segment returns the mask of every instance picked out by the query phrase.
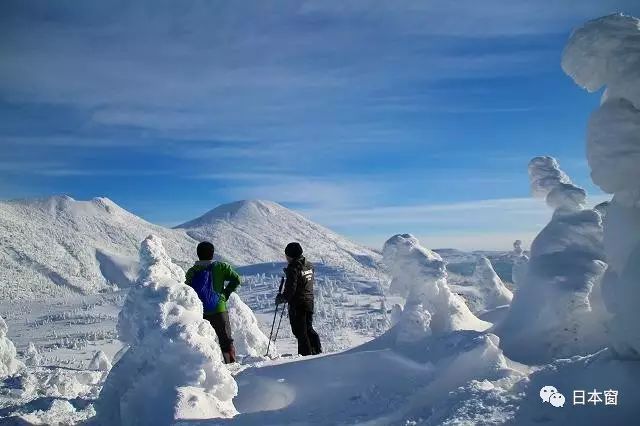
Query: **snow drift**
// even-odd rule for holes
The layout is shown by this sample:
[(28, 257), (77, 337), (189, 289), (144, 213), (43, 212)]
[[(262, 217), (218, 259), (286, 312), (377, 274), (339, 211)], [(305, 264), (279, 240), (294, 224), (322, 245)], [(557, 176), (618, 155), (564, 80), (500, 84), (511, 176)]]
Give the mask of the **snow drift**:
[(16, 349), (14, 345), (7, 336), (8, 328), (6, 323), (2, 317), (0, 317), (0, 379), (1, 379), (14, 374), (24, 368), (24, 366), (16, 357)]
[(603, 17), (587, 23), (573, 33), (563, 53), (562, 64), (564, 70), (579, 85), (592, 92), (606, 86), (600, 108), (593, 113), (590, 119), (587, 134), (587, 157), (594, 183), (607, 193), (614, 194), (613, 200), (607, 207), (604, 222), (604, 245), (609, 266), (602, 285), (603, 297), (608, 309), (613, 315), (611, 322), (612, 344), (618, 354), (625, 357), (640, 358), (640, 331), (637, 308), (640, 303), (640, 185), (640, 89), (640, 19), (618, 14)]
[(236, 383), (224, 365), (214, 330), (203, 318), (202, 304), (193, 290), (184, 284), (184, 272), (171, 262), (158, 237), (151, 235), (142, 244), (140, 251), (141, 273), (136, 285), (131, 289), (119, 318), (118, 325), (121, 340), (130, 346), (128, 350), (110, 371), (96, 406), (99, 421), (105, 424), (169, 424), (179, 419), (231, 417), (237, 413), (231, 401), (237, 392)]
[(404, 341), (415, 341), (432, 333), (444, 333), (456, 330), (486, 330), (490, 324), (480, 320), (474, 316), (460, 296), (451, 292), (447, 282), (446, 266), (441, 257), (436, 253), (421, 246), (416, 238), (410, 234), (394, 235), (384, 244), (383, 253), (384, 262), (388, 267), (392, 280), (389, 291), (406, 298), (406, 303), (400, 320), (395, 327), (399, 330), (398, 338)]
[[(241, 414), (233, 419), (233, 425), (336, 424), (378, 424), (382, 425), (411, 424), (442, 424), (439, 419), (445, 414), (434, 409), (451, 401), (451, 392), (472, 381), (517, 381), (524, 376), (501, 353), (496, 336), (467, 330), (460, 330), (449, 333), (427, 336), (416, 342), (398, 343), (392, 334), (386, 334), (368, 343), (345, 352), (319, 357), (313, 357), (297, 362), (281, 363), (259, 368), (249, 368), (238, 374), (239, 393), (234, 402)], [(204, 425), (212, 422), (200, 422)]]
[(501, 346), (508, 356), (519, 361), (541, 362), (560, 357), (593, 352), (606, 344), (603, 319), (594, 315), (589, 299), (594, 286), (598, 286), (606, 267), (604, 260), (601, 217), (597, 212), (583, 208), (587, 197), (584, 190), (572, 184), (568, 176), (561, 170), (557, 161), (550, 157), (536, 157), (528, 164), (533, 196), (545, 198), (548, 205), (554, 209), (554, 214), (549, 224), (540, 232), (531, 245), (530, 259), (525, 266), (518, 265), (515, 276), (518, 285), (515, 296), (506, 317), (495, 329), (501, 340)]

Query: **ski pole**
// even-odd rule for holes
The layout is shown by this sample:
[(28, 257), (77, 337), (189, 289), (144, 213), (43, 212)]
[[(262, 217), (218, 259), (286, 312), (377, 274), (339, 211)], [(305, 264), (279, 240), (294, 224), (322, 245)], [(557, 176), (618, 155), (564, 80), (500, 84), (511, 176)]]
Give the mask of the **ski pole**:
[(287, 304), (284, 304), (285, 306), (283, 306), (280, 317), (277, 329), (276, 328), (276, 333), (274, 337), (274, 344), (277, 340), (277, 338), (281, 324), (284, 313), (286, 305)]
[[(268, 356), (270, 347), (271, 340), (273, 336), (273, 332), (277, 316), (278, 304), (277, 303), (275, 309), (274, 313), (274, 316), (270, 333), (267, 351), (265, 355), (266, 356)], [(284, 283), (285, 278), (281, 277), (280, 285), (279, 286), (278, 295), (281, 294)]]

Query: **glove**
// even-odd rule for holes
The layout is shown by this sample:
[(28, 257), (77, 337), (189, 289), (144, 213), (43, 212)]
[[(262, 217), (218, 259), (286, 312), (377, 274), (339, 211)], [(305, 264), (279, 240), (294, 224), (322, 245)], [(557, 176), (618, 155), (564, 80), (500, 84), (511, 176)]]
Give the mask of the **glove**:
[(276, 297), (275, 301), (276, 305), (283, 304), (281, 303), (286, 303), (286, 298), (285, 300), (284, 295), (279, 293)]
[(228, 301), (232, 292), (227, 288), (225, 288), (222, 292), (222, 293), (225, 297), (225, 301), (226, 300)]

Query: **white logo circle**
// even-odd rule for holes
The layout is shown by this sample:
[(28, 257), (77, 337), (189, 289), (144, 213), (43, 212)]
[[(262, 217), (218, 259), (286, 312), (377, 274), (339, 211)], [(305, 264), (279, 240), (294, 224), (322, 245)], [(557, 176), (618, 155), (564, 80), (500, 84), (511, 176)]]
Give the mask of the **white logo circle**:
[(552, 394), (558, 393), (558, 389), (553, 386), (545, 386), (541, 388), (540, 393), (540, 397), (544, 403), (548, 402)]

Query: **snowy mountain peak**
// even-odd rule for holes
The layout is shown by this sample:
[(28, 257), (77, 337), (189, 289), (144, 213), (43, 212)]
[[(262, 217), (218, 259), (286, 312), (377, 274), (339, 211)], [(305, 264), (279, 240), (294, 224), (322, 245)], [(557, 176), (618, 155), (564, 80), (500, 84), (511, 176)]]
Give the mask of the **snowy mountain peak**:
[(242, 266), (285, 261), (284, 250), (287, 243), (297, 241), (303, 246), (305, 255), (312, 262), (355, 273), (361, 277), (373, 278), (377, 280), (380, 255), (366, 248), (352, 242), (322, 226), (275, 202), (262, 200), (244, 200), (222, 205), (206, 213), (202, 216), (177, 227), (185, 230), (187, 234), (198, 241), (209, 240), (215, 245), (217, 254), (237, 266)]
[(261, 200), (243, 200), (221, 205), (195, 219), (180, 225), (176, 228), (191, 228), (214, 223), (218, 221), (239, 220), (253, 220), (268, 216), (281, 214), (285, 212), (294, 215), (298, 215), (279, 204), (271, 201)]
[(58, 195), (46, 198), (0, 201), (0, 258), (5, 263), (0, 270), (0, 300), (30, 299), (45, 296), (63, 296), (80, 293), (92, 293), (110, 288), (114, 284), (123, 287), (130, 285), (137, 273), (138, 249), (142, 240), (152, 232), (164, 238), (168, 250), (175, 262), (184, 266), (192, 262), (195, 242), (182, 231), (167, 229), (152, 224), (125, 210), (109, 199), (101, 197), (85, 201), (78, 201), (66, 195)]
[(34, 210), (53, 216), (66, 215), (83, 215), (92, 214), (100, 211), (104, 211), (108, 213), (117, 213), (115, 212), (125, 213), (126, 211), (110, 199), (105, 197), (97, 197), (87, 201), (83, 201), (77, 200), (65, 194), (41, 198), (27, 199), (19, 199), (8, 201), (7, 204), (23, 209)]

